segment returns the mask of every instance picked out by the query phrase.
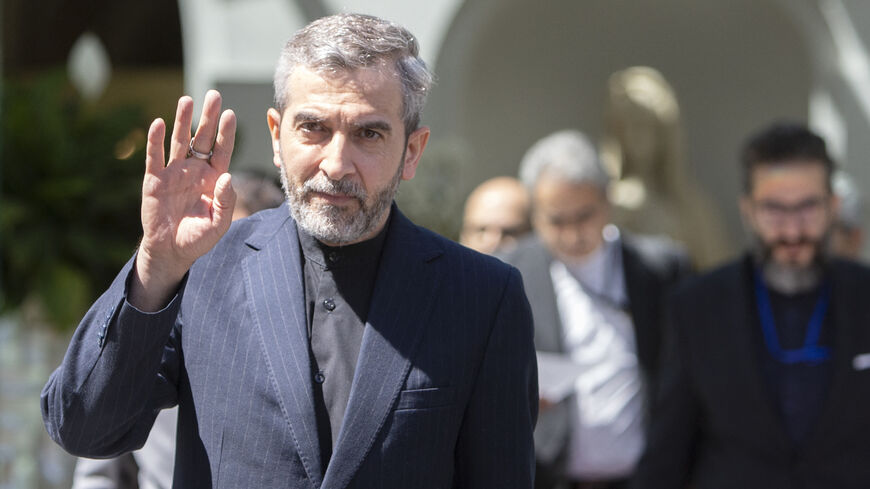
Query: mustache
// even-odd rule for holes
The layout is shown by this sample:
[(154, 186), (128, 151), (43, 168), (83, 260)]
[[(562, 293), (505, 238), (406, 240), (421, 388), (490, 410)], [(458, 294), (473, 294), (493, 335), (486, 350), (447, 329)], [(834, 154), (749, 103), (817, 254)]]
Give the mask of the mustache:
[(335, 195), (337, 194), (355, 198), (363, 202), (367, 199), (367, 194), (361, 183), (355, 181), (342, 179), (338, 180), (330, 179), (322, 174), (318, 174), (303, 183), (302, 190), (304, 194), (309, 194), (315, 192)]
[(798, 236), (792, 239), (776, 239), (769, 241), (765, 241), (757, 234), (753, 233), (753, 253), (759, 261), (764, 262), (771, 260), (775, 248), (782, 246), (807, 245), (814, 247), (815, 260), (824, 260), (829, 250), (830, 238), (830, 233), (826, 233), (820, 237), (815, 238), (804, 235)]
[(809, 237), (805, 236), (800, 236), (795, 239), (779, 239), (775, 240), (765, 243), (767, 247), (783, 246), (806, 245), (817, 245), (821, 244), (823, 240), (817, 239), (813, 239)]

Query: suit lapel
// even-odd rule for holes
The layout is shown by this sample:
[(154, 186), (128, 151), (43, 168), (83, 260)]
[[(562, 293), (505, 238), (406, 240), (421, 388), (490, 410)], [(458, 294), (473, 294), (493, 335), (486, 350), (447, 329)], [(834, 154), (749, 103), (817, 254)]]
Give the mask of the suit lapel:
[[(248, 238), (247, 244), (258, 251), (244, 260), (247, 293), (252, 305), (252, 316), (260, 334), (266, 362), (270, 370), (281, 408), (292, 432), (297, 452), (314, 488), (320, 485), (322, 473), (312, 387), (300, 252), (296, 228), (287, 211), (283, 220), (261, 226), (262, 231)], [(281, 215), (275, 212), (273, 220)]]
[(368, 320), (364, 333), (347, 409), (337, 443), (323, 482), (323, 488), (338, 489), (347, 486), (371, 449), (393, 407), (410, 369), (412, 359), (420, 341), (429, 312), (436, 302), (435, 292), (439, 284), (439, 268), (429, 263), (443, 253), (434, 241), (430, 240), (402, 215), (394, 205), (392, 209), (392, 220), (381, 258)]

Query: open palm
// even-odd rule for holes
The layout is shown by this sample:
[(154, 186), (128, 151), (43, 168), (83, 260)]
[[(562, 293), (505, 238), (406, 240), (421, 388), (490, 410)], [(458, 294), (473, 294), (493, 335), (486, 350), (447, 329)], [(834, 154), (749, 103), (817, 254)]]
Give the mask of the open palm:
[[(160, 119), (155, 120), (150, 127), (147, 144), (146, 168), (143, 184), (141, 217), (143, 229), (143, 237), (137, 258), (137, 278), (145, 290), (138, 290), (151, 299), (165, 299), (166, 293), (178, 283), (196, 259), (208, 252), (218, 241), (230, 226), (235, 199), (228, 170), (234, 144), (236, 122), (234, 113), (229, 109), (221, 114), (221, 97), (217, 91), (211, 90), (206, 95), (199, 124), (192, 141), (190, 135), (193, 107), (192, 98), (185, 96), (179, 100), (167, 160), (164, 154), (165, 123)], [(208, 160), (189, 153), (189, 148), (205, 153), (213, 152)]]

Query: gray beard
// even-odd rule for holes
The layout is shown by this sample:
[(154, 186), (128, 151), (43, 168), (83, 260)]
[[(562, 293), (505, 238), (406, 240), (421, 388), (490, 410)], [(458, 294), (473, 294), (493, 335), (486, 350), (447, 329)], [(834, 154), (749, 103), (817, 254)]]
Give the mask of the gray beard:
[(809, 291), (817, 287), (822, 279), (824, 264), (827, 259), (829, 236), (825, 235), (817, 246), (816, 256), (808, 266), (800, 266), (776, 263), (772, 258), (772, 252), (758, 237), (754, 235), (753, 257), (756, 263), (760, 268), (765, 284), (771, 289), (781, 294), (792, 295)]
[[(381, 219), (388, 211), (398, 189), (403, 169), (401, 164), (396, 174), (389, 184), (378, 191), (373, 202), (367, 206), (368, 195), (359, 183), (347, 180), (331, 180), (319, 173), (299, 186), (291, 186), (283, 164), (279, 172), (283, 189), (289, 204), (290, 212), (298, 227), (319, 241), (333, 245), (355, 242), (370, 234), (374, 234)], [(352, 196), (358, 201), (359, 209), (354, 213), (337, 206), (329, 205), (314, 205), (305, 198), (312, 192), (333, 192)]]
[(807, 267), (799, 267), (779, 264), (772, 261), (767, 261), (762, 264), (761, 269), (763, 278), (767, 286), (781, 294), (788, 295), (792, 295), (809, 291), (817, 287), (821, 280), (822, 274), (822, 268), (821, 264), (815, 262)]

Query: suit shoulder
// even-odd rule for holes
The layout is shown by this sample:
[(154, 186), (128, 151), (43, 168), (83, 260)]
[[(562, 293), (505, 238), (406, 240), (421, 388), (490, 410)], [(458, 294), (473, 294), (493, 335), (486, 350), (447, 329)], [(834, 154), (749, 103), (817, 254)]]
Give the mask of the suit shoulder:
[(458, 260), (471, 267), (505, 273), (512, 267), (497, 257), (478, 252), (425, 228), (418, 226), (418, 229), (437, 244), (446, 256), (452, 260)]
[(870, 276), (870, 266), (867, 265), (861, 262), (850, 259), (840, 257), (831, 259), (832, 266), (847, 274), (852, 275), (865, 277)]
[(726, 301), (739, 291), (735, 289), (741, 287), (741, 281), (744, 274), (744, 269), (748, 266), (744, 258), (726, 263), (699, 275), (688, 278), (676, 287), (673, 293), (674, 300), (691, 304), (705, 298), (714, 300), (718, 297)]
[(835, 275), (834, 280), (845, 282), (849, 286), (856, 286), (860, 285), (865, 287), (870, 281), (870, 267), (862, 263), (853, 260), (841, 258), (834, 258), (831, 262), (831, 267)]
[(658, 271), (666, 271), (674, 269), (686, 270), (690, 269), (690, 260), (687, 248), (682, 244), (664, 235), (649, 235), (622, 233), (622, 242), (627, 252), (634, 253), (641, 262), (651, 268)]
[(227, 232), (206, 256), (212, 258), (217, 256), (225, 258), (239, 257), (247, 254), (251, 248), (257, 249), (261, 247), (277, 233), (281, 227), (291, 220), (290, 214), (285, 205), (258, 212), (250, 216), (234, 221)]
[(533, 234), (521, 240), (512, 248), (501, 252), (495, 255), (500, 259), (524, 272), (529, 269), (539, 269), (547, 267), (552, 260), (550, 255), (542, 241), (535, 235)]
[(519, 272), (512, 266), (495, 257), (475, 251), (424, 227), (414, 224), (417, 235), (415, 240), (419, 240), (421, 245), (430, 250), (429, 254), (432, 258), (441, 261), (448, 273), (454, 277), (454, 283), (458, 285), (476, 286), (482, 283), (488, 284), (487, 289), (502, 289), (496, 285), (506, 283), (513, 270), (519, 277)]

